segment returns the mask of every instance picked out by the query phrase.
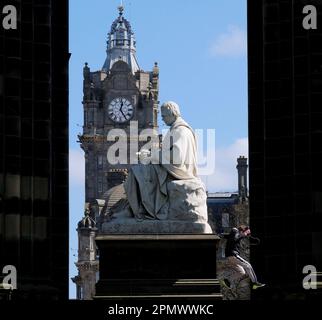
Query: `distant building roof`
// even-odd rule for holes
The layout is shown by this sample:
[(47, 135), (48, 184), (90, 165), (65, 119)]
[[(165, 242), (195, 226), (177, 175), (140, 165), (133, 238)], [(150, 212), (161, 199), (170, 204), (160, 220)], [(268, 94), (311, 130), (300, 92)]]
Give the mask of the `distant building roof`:
[(208, 193), (207, 196), (209, 198), (227, 198), (238, 197), (238, 193), (237, 191), (235, 192), (224, 192)]
[(217, 192), (215, 193), (208, 193), (207, 200), (207, 206), (210, 208), (215, 212), (219, 210), (224, 207), (228, 207), (238, 203), (239, 201), (239, 197), (237, 191), (236, 193), (228, 192)]

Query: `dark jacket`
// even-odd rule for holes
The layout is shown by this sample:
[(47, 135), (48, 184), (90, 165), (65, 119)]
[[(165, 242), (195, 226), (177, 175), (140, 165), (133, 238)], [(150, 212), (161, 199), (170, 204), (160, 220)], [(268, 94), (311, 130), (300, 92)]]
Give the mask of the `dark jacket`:
[(230, 233), (226, 236), (225, 237), (227, 240), (225, 251), (225, 257), (234, 256), (240, 255), (240, 241), (247, 236), (242, 235), (237, 228), (233, 228)]

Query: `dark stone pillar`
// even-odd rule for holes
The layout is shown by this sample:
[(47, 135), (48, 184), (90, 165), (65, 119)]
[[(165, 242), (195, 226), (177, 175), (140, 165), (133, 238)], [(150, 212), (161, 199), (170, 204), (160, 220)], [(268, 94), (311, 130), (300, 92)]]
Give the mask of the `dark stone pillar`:
[(216, 250), (219, 236), (206, 234), (198, 235), (163, 235), (107, 235), (99, 236), (95, 239), (99, 249), (100, 279), (96, 286), (96, 299), (104, 299), (113, 300), (122, 298), (127, 299), (143, 298), (152, 299), (163, 297), (189, 299), (221, 299), (220, 290), (216, 275)]

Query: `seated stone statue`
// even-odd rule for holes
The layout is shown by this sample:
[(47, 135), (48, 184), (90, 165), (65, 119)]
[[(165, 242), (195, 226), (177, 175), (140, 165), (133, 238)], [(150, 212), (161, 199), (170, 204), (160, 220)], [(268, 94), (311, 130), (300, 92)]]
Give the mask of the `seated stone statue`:
[(206, 200), (206, 191), (204, 185), (197, 175), (197, 147), (196, 140), (193, 130), (181, 117), (179, 106), (173, 102), (166, 102), (161, 107), (162, 119), (170, 128), (163, 140), (161, 149), (141, 150), (139, 156), (141, 164), (133, 165), (130, 170), (127, 179), (124, 183), (124, 187), (129, 209), (114, 215), (119, 219), (109, 221), (102, 226), (104, 232), (136, 233), (212, 233), (208, 220)]

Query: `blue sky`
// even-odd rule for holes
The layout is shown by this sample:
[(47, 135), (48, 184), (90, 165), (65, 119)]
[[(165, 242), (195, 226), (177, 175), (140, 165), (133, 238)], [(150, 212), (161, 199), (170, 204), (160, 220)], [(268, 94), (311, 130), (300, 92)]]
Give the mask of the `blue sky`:
[[(216, 167), (214, 175), (203, 177), (209, 191), (232, 191), (236, 189), (237, 181), (236, 158), (240, 155), (248, 156), (247, 107), (247, 48), (246, 0), (125, 0), (125, 18), (129, 20), (135, 33), (137, 42), (137, 57), (140, 68), (146, 71), (152, 70), (154, 62), (158, 62), (160, 70), (160, 102), (171, 100), (176, 101), (180, 106), (183, 117), (194, 129), (216, 129), (216, 144), (214, 148), (216, 156)], [(118, 15), (119, 0), (70, 0), (70, 51), (72, 55), (70, 61), (70, 277), (77, 274), (75, 264), (77, 252), (77, 239), (76, 226), (83, 214), (84, 202), (84, 171), (83, 156), (77, 140), (77, 134), (81, 132), (83, 123), (82, 100), (82, 70), (85, 62), (88, 62), (92, 72), (101, 69), (106, 56), (106, 39), (111, 25)], [(75, 298), (75, 285), (70, 282), (70, 297)]]

